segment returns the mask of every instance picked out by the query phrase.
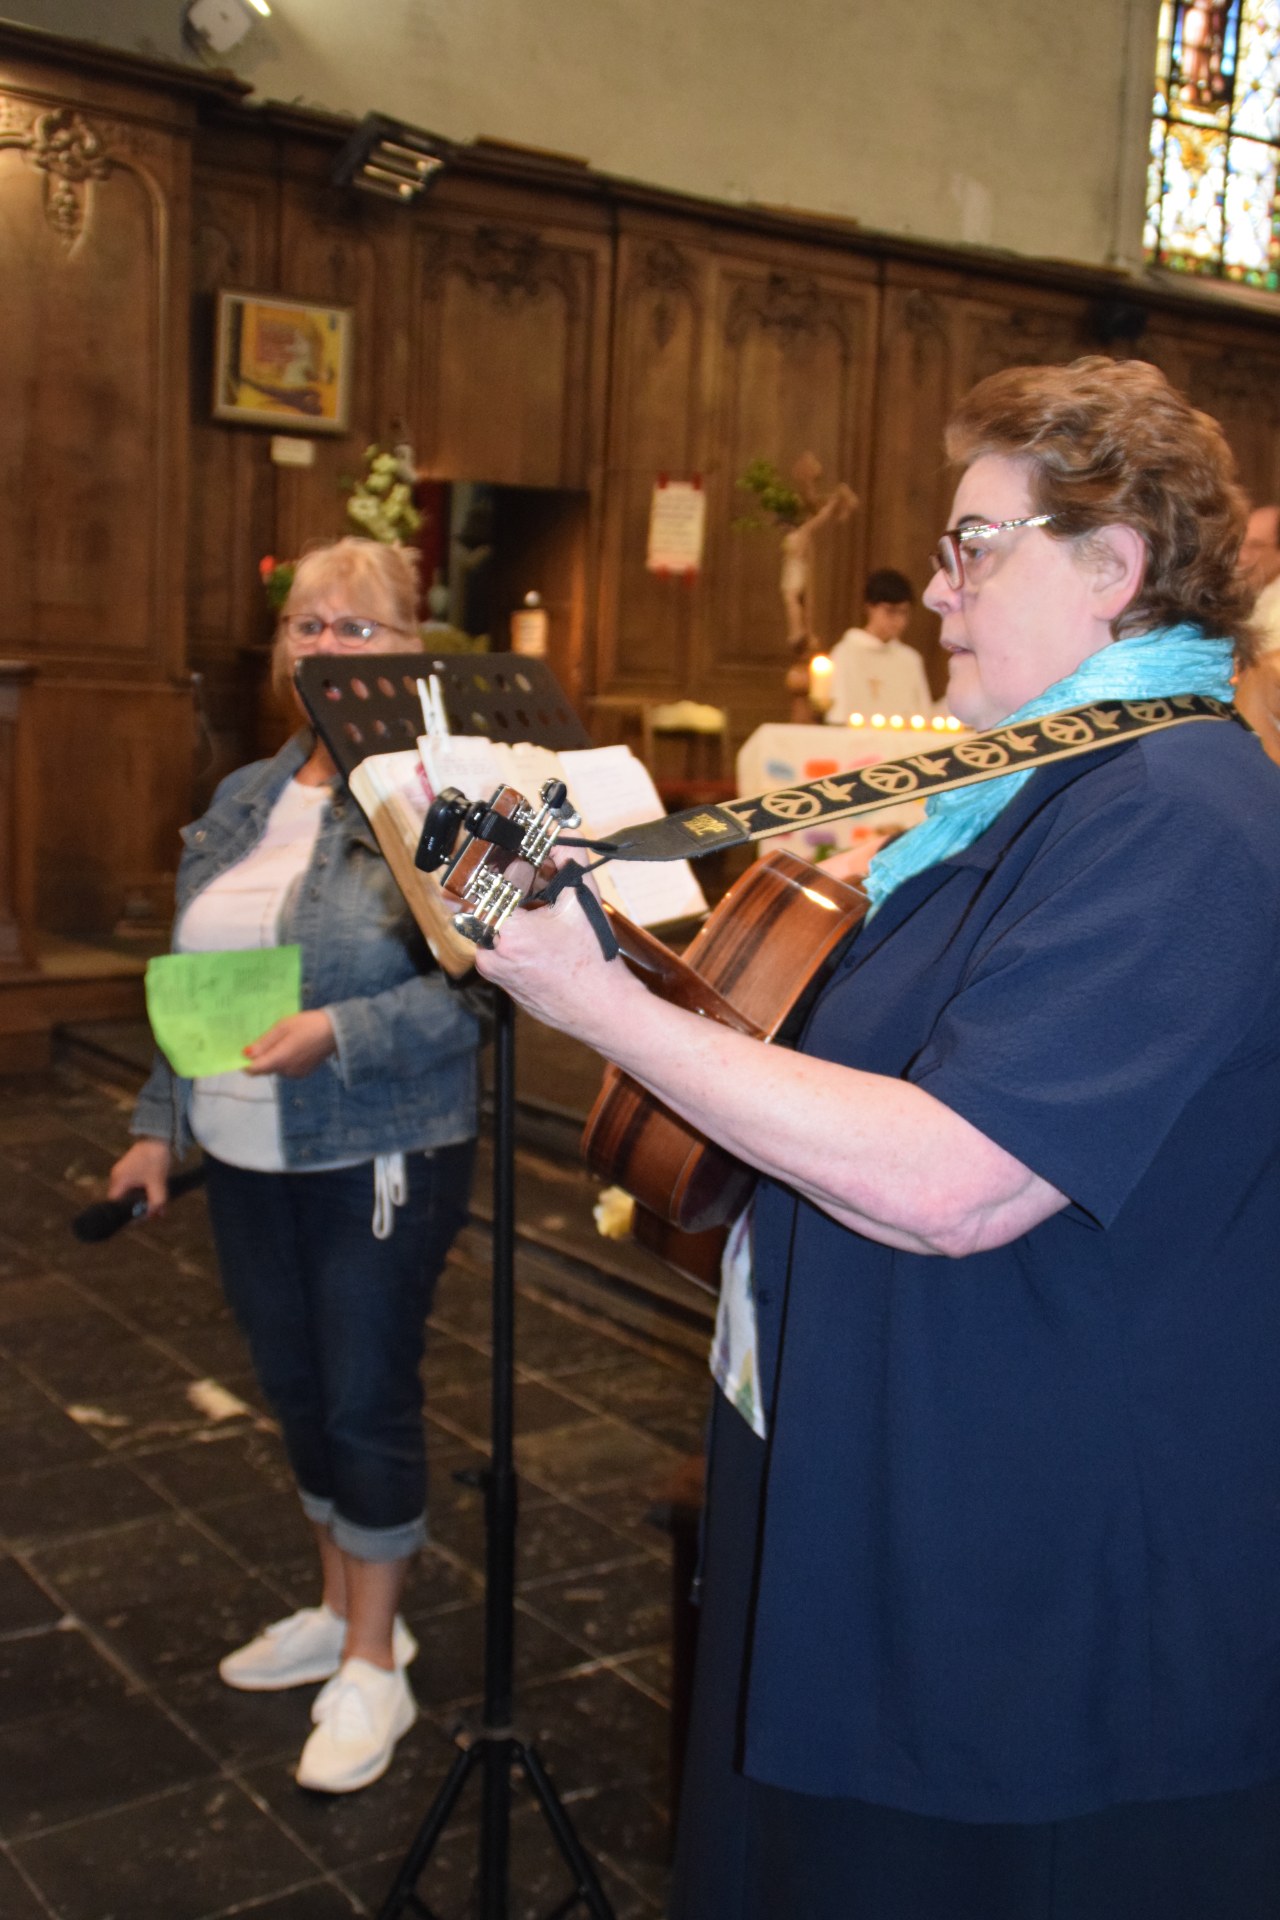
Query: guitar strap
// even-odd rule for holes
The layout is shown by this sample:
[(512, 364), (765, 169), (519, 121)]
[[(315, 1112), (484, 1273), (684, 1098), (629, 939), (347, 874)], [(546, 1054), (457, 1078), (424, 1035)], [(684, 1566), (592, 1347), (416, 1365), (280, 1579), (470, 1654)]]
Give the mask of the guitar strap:
[(1207, 696), (1189, 694), (1138, 701), (1102, 701), (972, 735), (947, 748), (924, 745), (918, 753), (759, 795), (683, 812), (625, 829), (616, 839), (593, 841), (562, 836), (559, 844), (588, 846), (606, 859), (657, 861), (689, 859), (777, 834), (861, 815), (1128, 742), (1141, 736), (1196, 721), (1240, 719), (1233, 706)]

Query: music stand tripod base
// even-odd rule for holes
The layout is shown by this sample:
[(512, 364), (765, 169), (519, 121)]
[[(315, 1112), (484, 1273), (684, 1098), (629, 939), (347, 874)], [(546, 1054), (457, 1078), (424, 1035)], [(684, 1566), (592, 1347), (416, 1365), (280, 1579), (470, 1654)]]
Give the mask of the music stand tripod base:
[[(513, 1452), (514, 1353), (515, 1099), (514, 1007), (506, 994), (494, 991), (494, 1007), (491, 1447), (489, 1465), (477, 1475), (485, 1495), (486, 1555), (484, 1686), (482, 1721), (460, 1741), (460, 1750), (418, 1829), (378, 1915), (378, 1920), (440, 1920), (416, 1888), (471, 1773), (482, 1770), (479, 1882), (479, 1920), (508, 1920), (512, 1771), (519, 1768), (538, 1803), (574, 1886), (544, 1920), (557, 1920), (582, 1907), (596, 1920), (614, 1920), (613, 1909), (535, 1747), (512, 1728), (517, 1485)], [(294, 677), (306, 709), (344, 777), (367, 755), (405, 748), (423, 729), (415, 677), (429, 671), (438, 674), (452, 731), (568, 749), (592, 744), (543, 662), (518, 656), (314, 656), (300, 661)]]

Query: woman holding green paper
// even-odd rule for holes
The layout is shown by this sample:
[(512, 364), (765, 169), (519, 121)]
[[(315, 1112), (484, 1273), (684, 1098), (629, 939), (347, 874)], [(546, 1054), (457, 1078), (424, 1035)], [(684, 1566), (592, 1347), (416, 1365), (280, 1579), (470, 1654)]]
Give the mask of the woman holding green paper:
[[(397, 1610), (409, 1562), (425, 1540), (425, 1468), (419, 1364), (435, 1280), (465, 1215), (476, 1124), (477, 1018), (433, 964), (362, 816), (341, 790), (327, 749), (311, 732), (297, 733), (273, 759), (239, 769), (221, 783), (205, 816), (186, 830), (178, 878), (174, 952), (207, 954), (296, 945), (301, 955), (301, 1004), (246, 1045), (242, 1069), (185, 1079), (159, 1054), (132, 1121), (137, 1140), (111, 1171), (110, 1194), (145, 1187), (151, 1211), (162, 1207), (171, 1162), (194, 1142), (205, 1150), (210, 1212), (225, 1291), (249, 1342), (261, 1386), (277, 1416), (320, 1557), (321, 1602), (273, 1625), (220, 1663), (225, 1682), (249, 1691), (324, 1683), (296, 1775), (302, 1785), (329, 1792), (353, 1791), (380, 1776), (417, 1712), (404, 1670), (418, 1649)], [(309, 552), (300, 563), (278, 629), (273, 677), (290, 698), (292, 665), (305, 652), (416, 650), (415, 577), (406, 553), (370, 540), (347, 538)]]

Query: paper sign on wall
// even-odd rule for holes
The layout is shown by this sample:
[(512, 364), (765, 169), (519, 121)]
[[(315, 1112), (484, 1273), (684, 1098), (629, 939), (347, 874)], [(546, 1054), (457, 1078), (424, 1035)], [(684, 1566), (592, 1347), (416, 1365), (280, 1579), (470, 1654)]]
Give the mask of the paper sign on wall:
[(659, 573), (692, 575), (700, 570), (704, 541), (706, 498), (699, 477), (688, 480), (672, 480), (660, 475), (652, 494), (648, 536), (647, 569)]

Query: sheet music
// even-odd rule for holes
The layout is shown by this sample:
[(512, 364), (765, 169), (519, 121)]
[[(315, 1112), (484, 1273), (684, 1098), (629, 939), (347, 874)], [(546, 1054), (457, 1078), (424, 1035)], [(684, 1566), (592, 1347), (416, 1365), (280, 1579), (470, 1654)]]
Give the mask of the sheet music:
[[(563, 751), (558, 757), (570, 795), (590, 837), (606, 839), (622, 828), (664, 816), (665, 811), (647, 767), (624, 744), (600, 748)], [(645, 926), (706, 914), (707, 903), (688, 861), (674, 862), (619, 862), (607, 864), (595, 874), (603, 896), (636, 923)]]
[(406, 901), (439, 964), (455, 979), (464, 976), (474, 964), (474, 948), (451, 925), (458, 903), (444, 899), (437, 877), (420, 872), (413, 863), (431, 795), (417, 750), (406, 750), (364, 758), (351, 772), (349, 785), (368, 820)]
[[(563, 779), (588, 837), (606, 839), (621, 828), (663, 816), (664, 809), (648, 771), (625, 745), (560, 752), (527, 743), (494, 742), (480, 736), (422, 736), (416, 753), (404, 752), (368, 757), (358, 770), (401, 827), (412, 856), (429, 800), (446, 787), (459, 788), (469, 800), (488, 799), (498, 786), (510, 785), (535, 802), (547, 779)], [(595, 875), (603, 898), (638, 924), (649, 927), (706, 914), (706, 900), (688, 862), (608, 863)]]

